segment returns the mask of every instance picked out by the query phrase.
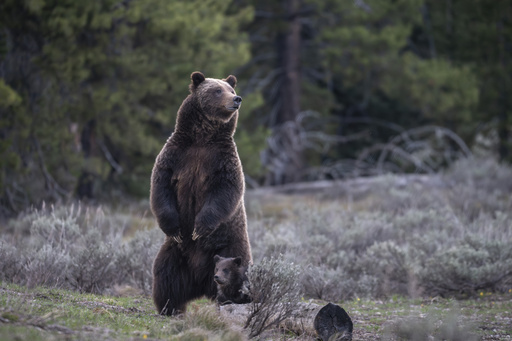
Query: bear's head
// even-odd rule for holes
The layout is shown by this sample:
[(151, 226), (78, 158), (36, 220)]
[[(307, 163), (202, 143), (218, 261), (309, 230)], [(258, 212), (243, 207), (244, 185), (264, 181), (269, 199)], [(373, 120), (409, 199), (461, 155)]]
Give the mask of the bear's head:
[(211, 119), (217, 120), (226, 123), (232, 118), (234, 114), (241, 106), (242, 98), (236, 94), (234, 89), (236, 86), (237, 80), (235, 76), (231, 75), (224, 79), (219, 79), (207, 78), (200, 72), (193, 72), (191, 75), (191, 83), (189, 87), (191, 94), (197, 98), (201, 110)]
[(220, 287), (226, 286), (241, 285), (245, 276), (246, 268), (241, 265), (241, 257), (227, 258), (216, 255), (214, 257), (215, 267), (214, 280)]

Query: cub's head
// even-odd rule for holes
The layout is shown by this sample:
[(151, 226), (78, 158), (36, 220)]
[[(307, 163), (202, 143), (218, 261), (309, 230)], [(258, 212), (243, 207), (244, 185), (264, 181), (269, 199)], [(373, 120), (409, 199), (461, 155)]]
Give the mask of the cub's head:
[(215, 268), (214, 281), (220, 286), (228, 286), (239, 285), (243, 281), (245, 272), (245, 268), (241, 264), (241, 257), (227, 258), (216, 255), (214, 256)]
[(210, 118), (224, 122), (228, 122), (232, 118), (234, 114), (241, 106), (242, 98), (236, 94), (235, 89), (237, 81), (236, 77), (231, 75), (224, 79), (205, 78), (205, 76), (200, 72), (193, 72), (191, 75), (191, 83), (189, 87), (191, 94), (197, 97), (200, 106), (203, 112)]

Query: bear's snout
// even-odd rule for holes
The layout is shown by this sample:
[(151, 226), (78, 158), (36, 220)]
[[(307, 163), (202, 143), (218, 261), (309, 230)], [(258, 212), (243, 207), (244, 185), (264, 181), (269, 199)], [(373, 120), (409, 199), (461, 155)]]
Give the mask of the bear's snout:
[(221, 278), (217, 275), (215, 275), (214, 278), (214, 280), (216, 283), (221, 285), (225, 283), (220, 279)]
[(235, 104), (235, 105), (240, 106), (240, 105), (242, 101), (242, 97), (240, 96), (234, 96), (233, 100)]

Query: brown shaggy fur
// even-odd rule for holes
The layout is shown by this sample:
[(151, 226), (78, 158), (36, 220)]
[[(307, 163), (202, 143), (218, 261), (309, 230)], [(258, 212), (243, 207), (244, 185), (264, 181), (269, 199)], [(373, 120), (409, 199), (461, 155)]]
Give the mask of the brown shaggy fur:
[(232, 75), (223, 80), (206, 78), (199, 71), (191, 74), (190, 94), (183, 102), (178, 112), (175, 130), (157, 157), (151, 179), (151, 208), (166, 238), (153, 264), (153, 299), (158, 313), (170, 315), (185, 311), (187, 302), (204, 295), (214, 300), (217, 290), (214, 281), (214, 255), (218, 254), (224, 257), (240, 256), (243, 265), (247, 266), (251, 261), (251, 255), (243, 197), (244, 193), (244, 178), (240, 161), (233, 138), (236, 126), (241, 98), (235, 94), (236, 78)]
[(241, 265), (241, 257), (230, 258), (217, 255), (214, 257), (215, 265), (215, 271), (214, 280), (217, 285), (217, 302), (221, 305), (233, 303), (239, 304), (248, 303), (252, 301), (249, 295), (242, 293), (242, 288), (244, 285), (248, 286), (248, 279), (246, 273), (248, 267)]

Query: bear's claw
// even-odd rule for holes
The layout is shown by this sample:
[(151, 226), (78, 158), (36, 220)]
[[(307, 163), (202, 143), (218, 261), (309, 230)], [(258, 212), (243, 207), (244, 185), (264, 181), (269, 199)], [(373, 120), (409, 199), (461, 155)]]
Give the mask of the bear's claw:
[(194, 230), (192, 236), (192, 240), (194, 240), (194, 241), (201, 237), (202, 236), (195, 231), (197, 230)]
[(174, 236), (169, 236), (172, 240), (178, 244), (181, 244), (183, 241), (183, 239), (180, 232), (179, 234), (178, 234)]

